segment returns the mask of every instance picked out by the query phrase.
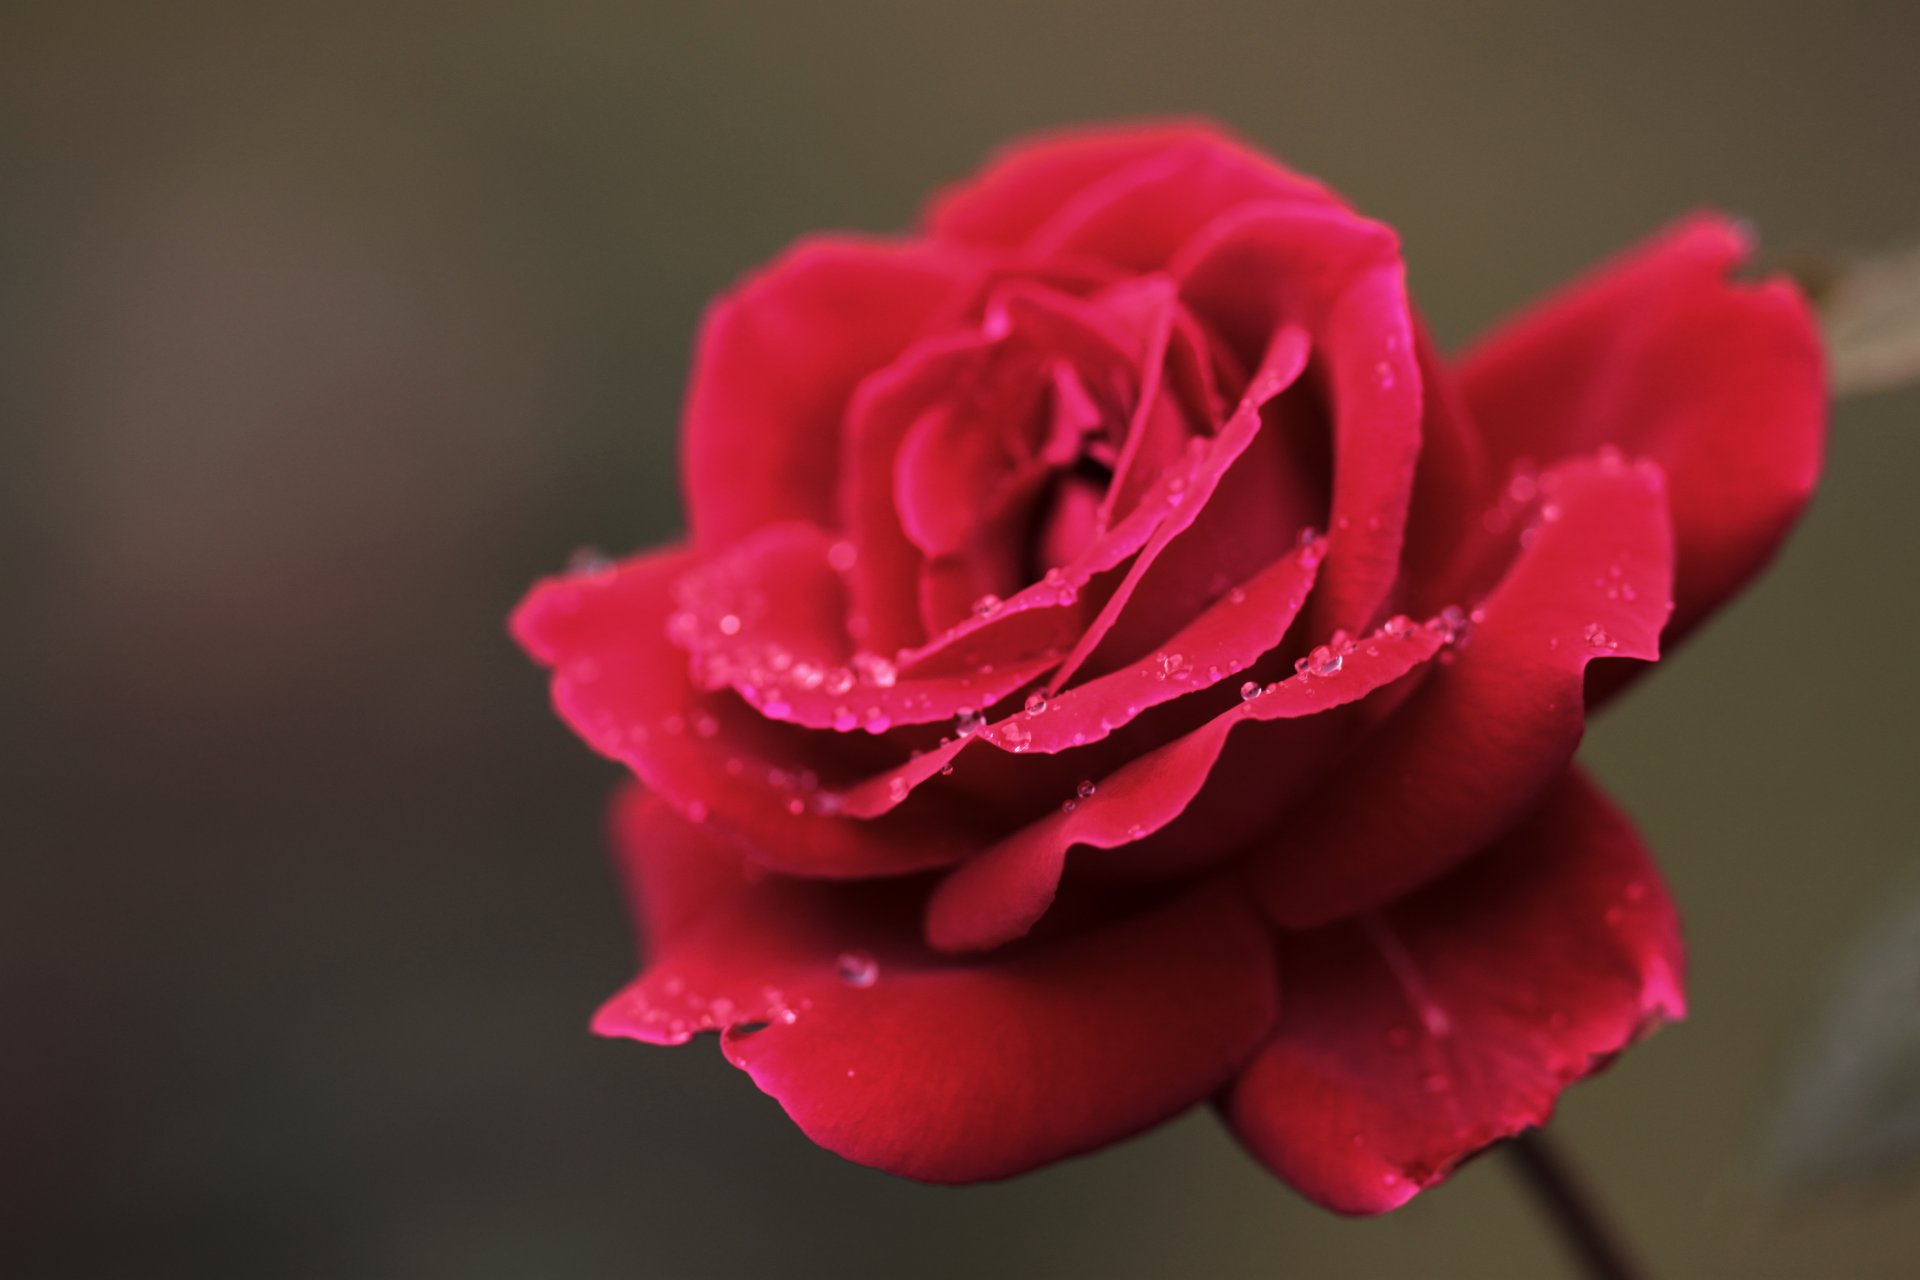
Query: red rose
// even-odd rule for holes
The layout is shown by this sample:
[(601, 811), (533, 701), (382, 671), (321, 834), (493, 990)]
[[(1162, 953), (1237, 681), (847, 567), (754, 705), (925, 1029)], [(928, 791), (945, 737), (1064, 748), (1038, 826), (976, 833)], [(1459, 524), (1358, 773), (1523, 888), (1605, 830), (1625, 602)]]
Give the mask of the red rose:
[(541, 583), (513, 620), (569, 725), (645, 782), (619, 800), (613, 825), (650, 953), (642, 976), (599, 1011), (596, 1030), (667, 1045), (718, 1028), (727, 1055), (822, 1145), (860, 1162), (935, 1182), (999, 1178), (1121, 1139), (1210, 1098), (1255, 1156), (1315, 1201), (1351, 1213), (1397, 1206), (1485, 1144), (1545, 1119), (1558, 1092), (1683, 1006), (1675, 910), (1635, 831), (1571, 764), (1588, 705), (1714, 610), (1765, 562), (1808, 497), (1819, 468), (1824, 408), (1821, 357), (1805, 303), (1787, 284), (1730, 281), (1747, 248), (1738, 228), (1712, 215), (1687, 220), (1450, 362), (1435, 353), (1408, 301), (1396, 236), (1329, 192), (1204, 125), (1086, 131), (1024, 143), (936, 200), (913, 236), (812, 238), (717, 302), (702, 328), (683, 428), (687, 543)]

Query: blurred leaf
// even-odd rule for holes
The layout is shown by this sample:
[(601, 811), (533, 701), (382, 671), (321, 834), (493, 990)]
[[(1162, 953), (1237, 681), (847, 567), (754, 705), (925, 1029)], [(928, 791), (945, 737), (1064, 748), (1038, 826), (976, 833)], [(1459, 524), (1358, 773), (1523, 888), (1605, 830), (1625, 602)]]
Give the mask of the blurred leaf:
[(1818, 305), (1828, 354), (1833, 388), (1836, 394), (1884, 390), (1920, 381), (1920, 245), (1899, 251), (1843, 260), (1807, 258), (1792, 262), (1788, 268)]
[(1920, 1173), (1920, 889), (1910, 885), (1892, 912), (1861, 941), (1848, 960), (1836, 992), (1789, 1080), (1785, 1104), (1775, 1123), (1772, 1147), (1775, 1171), (1785, 1183), (1798, 1186), (1827, 1185)]

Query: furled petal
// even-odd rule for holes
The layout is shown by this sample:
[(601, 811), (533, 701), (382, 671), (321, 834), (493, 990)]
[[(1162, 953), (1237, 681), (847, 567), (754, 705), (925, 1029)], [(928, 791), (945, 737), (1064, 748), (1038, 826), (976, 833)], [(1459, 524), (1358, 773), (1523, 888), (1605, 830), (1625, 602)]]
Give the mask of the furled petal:
[(1542, 464), (1608, 444), (1658, 461), (1668, 476), (1676, 542), (1675, 613), (1666, 638), (1669, 646), (1716, 608), (1767, 562), (1808, 499), (1820, 472), (1827, 411), (1818, 331), (1805, 299), (1784, 279), (1744, 284), (1728, 277), (1751, 250), (1745, 232), (1725, 219), (1703, 214), (1681, 224), (1509, 322), (1468, 351), (1460, 365), (1461, 386), (1492, 452), (1500, 480), (1519, 459)]
[(1338, 209), (1308, 205), (1248, 205), (1218, 220), (1184, 250), (1174, 269), (1187, 303), (1214, 323), (1239, 347), (1280, 323), (1302, 323), (1310, 333), (1322, 390), (1332, 422), (1330, 549), (1312, 614), (1317, 630), (1360, 630), (1374, 622), (1397, 575), (1421, 434), (1421, 379), (1397, 238), (1389, 229)]
[(859, 380), (896, 357), (979, 273), (972, 256), (950, 247), (843, 238), (806, 241), (714, 303), (705, 318), (697, 343), (683, 427), (683, 484), (695, 543), (705, 551), (719, 548), (766, 523), (799, 519), (831, 528), (836, 521), (842, 415)]
[(1261, 410), (1293, 385), (1305, 369), (1310, 344), (1303, 330), (1286, 325), (1272, 334), (1265, 353), (1234, 414), (1214, 437), (1194, 440), (1187, 463), (1164, 474), (1152, 495), (1121, 527), (1126, 527), (1155, 501), (1161, 504), (1159, 519), (1118, 585), (1050, 680), (1049, 693), (1062, 689), (1099, 646), (1126, 607), (1136, 588), (1161, 554), (1192, 527), (1232, 467), (1262, 430)]
[(1171, 1117), (1222, 1087), (1274, 1025), (1276, 990), (1272, 953), (1264, 926), (1237, 895), (1215, 884), (1153, 912), (988, 961), (961, 964), (932, 955), (919, 943), (907, 885), (822, 887), (771, 877), (745, 889), (660, 954), (636, 982), (609, 1001), (595, 1018), (595, 1031), (657, 1043), (680, 1043), (701, 1029), (726, 1028), (724, 1051), (819, 1144), (857, 1162), (928, 1181), (958, 1183), (1005, 1177), (1119, 1140)]
[[(941, 192), (930, 204), (924, 222), (930, 233), (940, 240), (1011, 248), (1022, 244), (1072, 200), (1137, 163), (1175, 149), (1202, 150), (1244, 173), (1249, 184), (1263, 184), (1265, 194), (1332, 199), (1317, 183), (1284, 170), (1208, 122), (1168, 122), (1068, 129), (1040, 135), (995, 153), (982, 172)], [(1219, 212), (1217, 197), (1206, 201), (1206, 213)], [(1174, 211), (1178, 214), (1203, 203), (1198, 198)], [(1226, 198), (1239, 198), (1239, 191), (1227, 191)]]
[(1361, 755), (1249, 863), (1248, 875), (1273, 919), (1292, 928), (1310, 926), (1369, 909), (1431, 879), (1485, 844), (1527, 810), (1569, 763), (1584, 730), (1583, 676), (1594, 658), (1654, 658), (1670, 604), (1672, 543), (1659, 468), (1609, 457), (1568, 462), (1542, 476), (1538, 521), (1520, 536), (1521, 549), (1453, 656), (1412, 694)]
[(1444, 641), (1432, 630), (1416, 627), (1372, 636), (1339, 658), (1266, 688), (1185, 736), (1132, 760), (1069, 807), (1029, 826), (952, 871), (938, 886), (928, 906), (927, 933), (931, 945), (943, 951), (985, 950), (1025, 934), (1052, 903), (1068, 851), (1077, 844), (1110, 849), (1141, 840), (1178, 819), (1201, 790), (1234, 729), (1240, 724), (1311, 716), (1342, 707), (1396, 681), (1432, 656)]
[(924, 643), (927, 638), (916, 598), (924, 558), (902, 527), (895, 501), (895, 462), (908, 431), (948, 388), (974, 376), (987, 359), (994, 340), (977, 330), (960, 330), (918, 342), (890, 364), (872, 373), (855, 389), (844, 420), (839, 522), (854, 557), (846, 576), (852, 603), (850, 628), (878, 652), (889, 654)]
[(1562, 1088), (1593, 1072), (1659, 1021), (1683, 1015), (1682, 952), (1675, 912), (1648, 854), (1627, 820), (1578, 774), (1568, 774), (1534, 816), (1470, 863), (1403, 902), (1363, 918), (1279, 939), (1284, 1000), (1278, 1032), (1222, 1100), (1230, 1127), (1256, 1157), (1309, 1198), (1343, 1213), (1376, 1213), (1397, 1207), (1487, 1144), (1546, 1121)]

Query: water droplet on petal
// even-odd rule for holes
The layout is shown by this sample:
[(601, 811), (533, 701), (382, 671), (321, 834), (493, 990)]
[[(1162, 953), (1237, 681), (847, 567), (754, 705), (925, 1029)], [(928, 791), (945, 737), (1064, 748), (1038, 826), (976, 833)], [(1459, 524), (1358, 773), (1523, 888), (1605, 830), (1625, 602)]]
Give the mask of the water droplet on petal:
[(1036, 691), (1028, 695), (1024, 702), (1025, 713), (1030, 717), (1039, 715), (1046, 711), (1048, 705), (1046, 695), (1042, 692)]
[(1584, 638), (1590, 650), (1596, 652), (1605, 652), (1617, 650), (1619, 641), (1598, 624), (1591, 624), (1584, 630)]
[(1315, 677), (1326, 677), (1335, 674), (1341, 670), (1344, 664), (1344, 657), (1334, 649), (1326, 645), (1321, 645), (1312, 650), (1308, 658), (1308, 672)]
[(840, 978), (850, 986), (858, 988), (872, 987), (878, 976), (878, 963), (871, 954), (862, 950), (850, 950), (840, 954), (836, 962)]
[(1091, 798), (1097, 791), (1097, 785), (1092, 780), (1081, 780), (1076, 789), (1076, 794), (1081, 799)]
[(1243, 701), (1250, 701), (1260, 696), (1263, 691), (1263, 687), (1258, 681), (1245, 681), (1240, 687), (1240, 695)]
[(1003, 602), (997, 595), (989, 593), (978, 598), (972, 606), (972, 611), (976, 617), (984, 619), (993, 616), (1000, 608)]

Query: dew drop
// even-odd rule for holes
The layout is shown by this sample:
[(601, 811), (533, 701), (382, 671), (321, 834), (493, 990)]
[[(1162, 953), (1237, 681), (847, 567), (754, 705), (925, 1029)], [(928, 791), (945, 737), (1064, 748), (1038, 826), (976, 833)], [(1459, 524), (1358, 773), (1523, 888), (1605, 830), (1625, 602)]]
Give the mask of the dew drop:
[(1606, 652), (1616, 650), (1619, 643), (1617, 639), (1597, 624), (1590, 624), (1584, 631), (1584, 638), (1590, 650), (1597, 652)]
[(1250, 680), (1243, 683), (1240, 687), (1240, 695), (1243, 701), (1250, 701), (1262, 694), (1263, 687), (1259, 682)]
[(871, 954), (862, 950), (850, 950), (840, 954), (837, 959), (837, 969), (842, 980), (851, 987), (862, 988), (872, 987), (878, 976), (878, 963)]
[(1315, 648), (1308, 657), (1308, 672), (1315, 677), (1325, 677), (1333, 675), (1340, 671), (1344, 664), (1344, 657), (1331, 647), (1324, 645)]
[(1076, 789), (1076, 793), (1079, 799), (1087, 799), (1093, 796), (1097, 790), (1096, 784), (1090, 780), (1081, 780)]
[(1036, 691), (1028, 695), (1024, 702), (1024, 709), (1026, 714), (1031, 717), (1040, 715), (1046, 711), (1048, 705), (1046, 695), (1042, 692)]
[(978, 598), (972, 606), (972, 611), (975, 616), (983, 619), (992, 617), (1001, 608), (1003, 601), (996, 595), (989, 593)]

